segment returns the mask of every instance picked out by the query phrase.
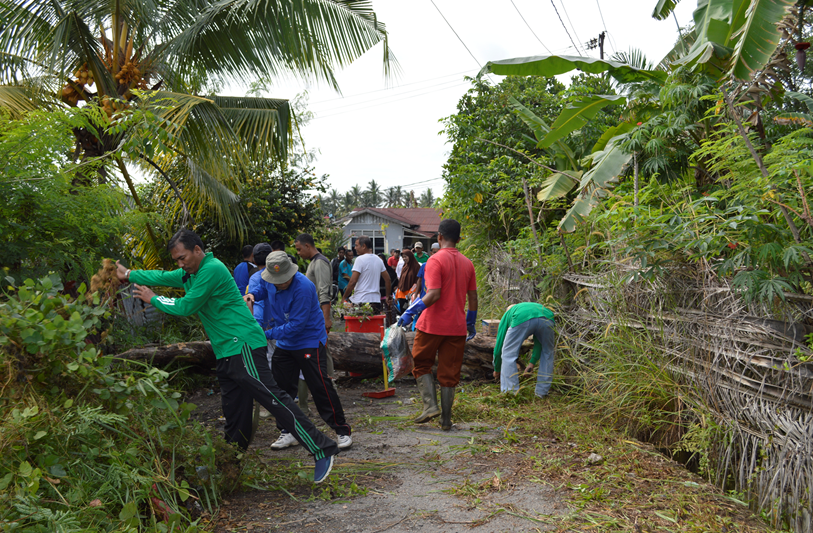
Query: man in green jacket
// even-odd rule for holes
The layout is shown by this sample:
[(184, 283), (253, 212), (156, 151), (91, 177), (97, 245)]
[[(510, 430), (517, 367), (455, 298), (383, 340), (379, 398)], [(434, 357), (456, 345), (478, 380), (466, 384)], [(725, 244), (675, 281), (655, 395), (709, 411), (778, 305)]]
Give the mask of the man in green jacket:
[[(168, 250), (180, 269), (169, 271), (130, 271), (117, 262), (117, 277), (123, 283), (134, 282), (134, 296), (168, 314), (179, 316), (198, 315), (211, 342), (217, 361), (217, 375), (221, 386), (222, 408), (226, 420), (225, 431), (226, 441), (247, 449), (252, 433), (253, 400), (265, 407), (316, 459), (314, 482), (319, 483), (327, 479), (338, 451), (337, 444), (320, 432), (276, 383), (267, 362), (267, 343), (265, 334), (245, 304), (227, 268), (210, 253), (203, 253), (204, 246), (199, 236), (190, 230), (182, 229), (169, 240)], [(183, 288), (186, 294), (179, 299), (159, 296), (143, 285)]]
[(554, 314), (540, 303), (525, 302), (508, 307), (500, 322), (494, 352), (494, 377), (500, 379), (502, 392), (519, 390), (519, 373), (517, 369), (517, 361), (522, 342), (530, 336), (534, 336), (534, 346), (531, 359), (525, 370), (526, 374), (532, 372), (535, 364), (539, 363), (537, 382), (535, 389), (536, 396), (542, 397), (547, 395), (551, 386), (554, 363), (555, 334), (554, 329)]

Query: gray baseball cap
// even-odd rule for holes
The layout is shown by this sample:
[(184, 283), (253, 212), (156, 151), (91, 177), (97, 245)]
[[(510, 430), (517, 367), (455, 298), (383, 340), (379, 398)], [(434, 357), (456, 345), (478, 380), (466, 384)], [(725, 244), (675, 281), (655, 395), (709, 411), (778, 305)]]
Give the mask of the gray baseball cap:
[(275, 251), (268, 255), (266, 261), (266, 268), (261, 275), (264, 280), (273, 284), (283, 284), (290, 280), (298, 271), (298, 266), (291, 261), (286, 252), (282, 251)]

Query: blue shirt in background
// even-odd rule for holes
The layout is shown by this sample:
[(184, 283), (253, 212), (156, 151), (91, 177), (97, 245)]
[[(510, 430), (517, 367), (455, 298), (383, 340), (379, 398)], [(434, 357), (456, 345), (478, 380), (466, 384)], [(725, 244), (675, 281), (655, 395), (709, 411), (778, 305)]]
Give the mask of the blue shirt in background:
[(249, 270), (255, 266), (247, 261), (243, 261), (235, 267), (233, 274), (234, 279), (241, 295), (245, 295), (247, 286), (249, 281)]
[(266, 337), (277, 341), (277, 347), (289, 350), (312, 349), (326, 343), (327, 338), (323, 312), (319, 303), (315, 285), (302, 273), (297, 271), (290, 286), (285, 291), (277, 291), (274, 285), (260, 279), (258, 286), (249, 291), (256, 300), (264, 300), (264, 309), (266, 316), (270, 315), (275, 327), (266, 331)]
[[(253, 309), (253, 315), (264, 331), (270, 328), (273, 324), (273, 320), (269, 313), (265, 313), (265, 300), (260, 300), (255, 298)], [(246, 292), (254, 294), (256, 290), (261, 283), (265, 283), (260, 274), (266, 269), (264, 267), (263, 269), (253, 274), (249, 280)], [(274, 286), (270, 284), (270, 290), (275, 290)]]
[(426, 290), (425, 285), (426, 283), (424, 275), (425, 271), (426, 263), (422, 263), (420, 268), (417, 274), (417, 278), (419, 278), (422, 280), (421, 287), (421, 291), (419, 297), (422, 298), (426, 295)]
[(346, 259), (342, 260), (339, 266), (339, 273), (338, 288), (343, 291), (347, 286), (349, 282), (349, 279), (345, 279), (342, 275), (346, 274), (350, 277), (352, 277), (353, 271), (352, 272), (353, 265), (352, 263), (348, 263)]

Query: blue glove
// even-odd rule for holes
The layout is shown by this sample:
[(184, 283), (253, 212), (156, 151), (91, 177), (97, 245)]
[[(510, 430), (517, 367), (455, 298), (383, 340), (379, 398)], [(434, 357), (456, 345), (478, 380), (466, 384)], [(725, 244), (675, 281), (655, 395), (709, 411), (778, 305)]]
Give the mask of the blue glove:
[(471, 311), (471, 310), (467, 312), (466, 318), (468, 335), (466, 341), (472, 339), (476, 334), (475, 324), (476, 324), (477, 311)]
[(415, 316), (419, 314), (426, 309), (426, 306), (420, 297), (410, 305), (398, 319), (397, 325), (404, 327), (410, 325), (414, 319)]

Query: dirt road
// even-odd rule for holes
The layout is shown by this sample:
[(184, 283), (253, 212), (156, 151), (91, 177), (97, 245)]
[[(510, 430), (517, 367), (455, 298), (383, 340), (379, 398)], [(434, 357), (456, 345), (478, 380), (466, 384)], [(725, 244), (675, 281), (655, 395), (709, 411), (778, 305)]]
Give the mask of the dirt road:
[[(376, 401), (362, 397), (361, 392), (380, 389), (382, 384), (343, 379), (337, 387), (353, 432), (353, 447), (341, 453), (328, 482), (318, 486), (311, 484), (313, 461), (300, 446), (274, 452), (269, 446), (279, 435), (272, 418), (263, 419), (238, 482), (241, 489), (225, 496), (219, 512), (207, 526), (220, 533), (238, 531), (307, 533), (318, 532), (388, 533), (407, 532), (499, 532), (604, 530), (609, 531), (766, 531), (765, 524), (752, 516), (747, 507), (650, 448), (596, 422), (589, 413), (577, 412), (566, 401), (499, 397), (494, 386), (463, 384), (456, 399), (453, 431), (442, 432), (436, 422), (417, 426), (409, 421), (418, 411), (418, 395), (412, 378), (396, 383), (397, 395)], [(217, 391), (200, 391), (188, 400), (198, 405), (195, 417), (218, 433), (223, 428)], [(311, 403), (312, 418), (330, 436), (334, 436), (319, 419)], [(602, 454), (601, 462), (590, 463), (592, 453)]]

